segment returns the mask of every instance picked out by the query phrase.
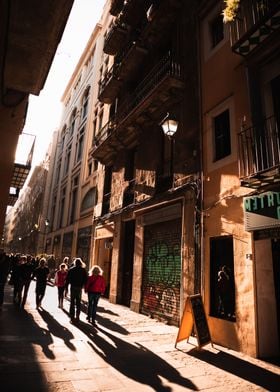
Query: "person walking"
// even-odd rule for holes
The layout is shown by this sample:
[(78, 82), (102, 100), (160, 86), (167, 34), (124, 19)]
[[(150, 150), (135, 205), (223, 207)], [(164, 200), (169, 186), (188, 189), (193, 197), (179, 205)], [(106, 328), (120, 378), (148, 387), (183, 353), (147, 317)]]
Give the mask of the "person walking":
[(11, 268), (11, 264), (10, 257), (2, 250), (0, 250), (0, 309), (2, 309), (2, 307), (4, 300), (4, 292), (5, 286), (7, 279), (9, 273)]
[(20, 297), (21, 301), (19, 305), (23, 308), (24, 308), (26, 302), (29, 289), (32, 278), (33, 272), (35, 268), (35, 263), (33, 258), (30, 254), (26, 256), (22, 256), (23, 261), (22, 262), (19, 268), (20, 278), (21, 284), (20, 288), (21, 292), (20, 293)]
[(58, 290), (58, 307), (62, 309), (63, 307), (63, 302), (64, 296), (66, 292), (66, 281), (68, 270), (67, 271), (67, 266), (64, 262), (62, 263), (61, 263), (58, 270), (56, 271), (55, 276), (54, 284), (57, 286)]
[(98, 302), (100, 298), (100, 296), (104, 294), (106, 287), (106, 283), (104, 277), (102, 276), (103, 272), (99, 266), (96, 265), (91, 268), (90, 272), (90, 276), (88, 278), (85, 286), (85, 290), (88, 294), (88, 313), (87, 320), (95, 326), (95, 321), (97, 309)]
[(82, 289), (86, 283), (88, 276), (86, 271), (85, 266), (81, 258), (75, 258), (73, 265), (68, 271), (66, 282), (67, 291), (70, 284), (70, 308), (69, 310), (71, 322), (79, 321), (81, 306), (81, 301)]
[(41, 258), (39, 262), (39, 266), (35, 269), (33, 275), (36, 279), (36, 286), (35, 290), (36, 296), (36, 306), (37, 310), (40, 306), (41, 308), (41, 303), (44, 297), (46, 289), (47, 282), (49, 275), (50, 271), (46, 264), (46, 260), (45, 258)]
[(20, 266), (23, 260), (20, 254), (16, 254), (16, 255), (12, 257), (11, 266), (11, 275), (9, 280), (9, 284), (14, 286), (13, 287), (13, 303), (16, 305), (20, 305), (21, 301), (21, 296), (22, 288), (20, 275)]

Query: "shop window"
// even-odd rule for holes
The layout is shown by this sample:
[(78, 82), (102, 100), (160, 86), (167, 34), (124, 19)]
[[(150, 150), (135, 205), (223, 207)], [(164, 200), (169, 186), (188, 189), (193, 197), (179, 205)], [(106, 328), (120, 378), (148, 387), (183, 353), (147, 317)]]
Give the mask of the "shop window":
[(210, 314), (211, 316), (231, 321), (235, 321), (235, 295), (234, 272), (234, 263), (233, 240), (233, 236), (221, 236), (210, 239)]

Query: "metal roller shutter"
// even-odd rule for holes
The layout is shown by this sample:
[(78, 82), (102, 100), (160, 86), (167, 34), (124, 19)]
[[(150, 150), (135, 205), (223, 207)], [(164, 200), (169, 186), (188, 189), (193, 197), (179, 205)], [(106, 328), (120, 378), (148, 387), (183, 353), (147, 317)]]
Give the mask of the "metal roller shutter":
[(180, 293), (181, 269), (181, 218), (176, 220), (168, 221), (145, 226), (144, 237), (144, 252), (142, 290), (142, 301), (141, 312), (161, 320), (165, 320), (175, 325), (179, 325)]

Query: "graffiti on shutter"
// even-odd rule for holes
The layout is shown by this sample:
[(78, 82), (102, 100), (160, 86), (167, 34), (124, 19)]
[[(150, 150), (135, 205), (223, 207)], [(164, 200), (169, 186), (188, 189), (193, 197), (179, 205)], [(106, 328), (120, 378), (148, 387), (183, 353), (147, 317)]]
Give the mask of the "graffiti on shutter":
[(141, 310), (143, 313), (162, 320), (167, 320), (173, 324), (178, 325), (179, 321), (180, 293), (181, 265), (181, 219), (159, 223), (151, 225), (145, 227), (144, 240), (144, 254), (142, 292), (142, 305)]

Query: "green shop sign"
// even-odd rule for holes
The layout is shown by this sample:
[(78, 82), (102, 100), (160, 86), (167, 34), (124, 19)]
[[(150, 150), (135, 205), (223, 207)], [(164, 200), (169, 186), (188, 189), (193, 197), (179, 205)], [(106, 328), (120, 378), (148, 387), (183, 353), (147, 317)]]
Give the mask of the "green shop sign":
[(274, 192), (271, 191), (258, 195), (244, 198), (244, 209), (245, 213), (252, 213), (267, 217), (276, 219), (280, 219), (280, 192)]

